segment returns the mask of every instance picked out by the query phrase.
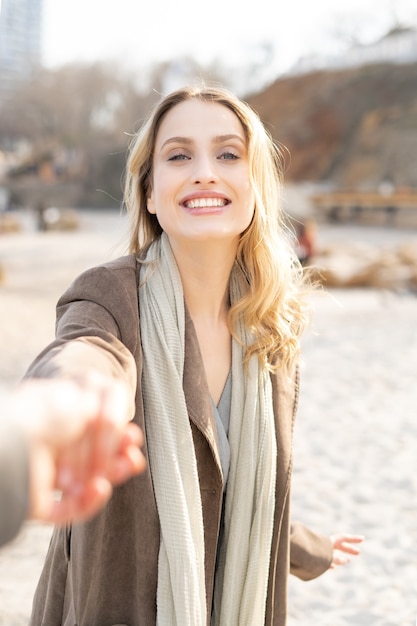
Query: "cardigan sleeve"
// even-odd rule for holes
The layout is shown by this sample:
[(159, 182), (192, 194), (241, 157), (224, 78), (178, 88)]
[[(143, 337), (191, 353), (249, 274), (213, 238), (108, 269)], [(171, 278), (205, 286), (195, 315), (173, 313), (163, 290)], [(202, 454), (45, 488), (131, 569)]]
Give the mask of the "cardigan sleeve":
[(27, 515), (29, 499), (29, 453), (27, 443), (22, 431), (5, 415), (1, 417), (0, 432), (0, 546), (14, 538), (20, 529)]
[(299, 522), (294, 522), (291, 524), (290, 547), (290, 573), (305, 581), (310, 580), (319, 576), (329, 569), (332, 561), (332, 545), (329, 537), (316, 533)]

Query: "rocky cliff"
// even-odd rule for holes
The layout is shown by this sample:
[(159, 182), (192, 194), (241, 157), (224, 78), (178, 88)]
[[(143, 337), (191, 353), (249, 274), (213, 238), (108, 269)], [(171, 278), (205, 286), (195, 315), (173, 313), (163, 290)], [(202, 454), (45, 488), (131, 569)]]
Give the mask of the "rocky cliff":
[(260, 93), (247, 97), (247, 101), (256, 109), (276, 141), (286, 147), (286, 180), (294, 182), (309, 181), (327, 181), (340, 187), (359, 188), (375, 188), (384, 182), (399, 187), (417, 187), (417, 64), (400, 65), (386, 64), (368, 66), (342, 71), (321, 71), (304, 75), (280, 78)]

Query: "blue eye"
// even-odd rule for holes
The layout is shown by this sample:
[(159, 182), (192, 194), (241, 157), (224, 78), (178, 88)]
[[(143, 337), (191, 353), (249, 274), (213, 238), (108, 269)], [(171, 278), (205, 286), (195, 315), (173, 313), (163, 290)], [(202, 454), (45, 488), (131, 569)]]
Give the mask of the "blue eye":
[(182, 153), (177, 153), (179, 154), (175, 154), (168, 158), (168, 161), (173, 161), (186, 160), (190, 158), (186, 155)]
[(225, 152), (221, 154), (219, 158), (225, 160), (235, 160), (239, 159), (239, 156), (231, 152)]

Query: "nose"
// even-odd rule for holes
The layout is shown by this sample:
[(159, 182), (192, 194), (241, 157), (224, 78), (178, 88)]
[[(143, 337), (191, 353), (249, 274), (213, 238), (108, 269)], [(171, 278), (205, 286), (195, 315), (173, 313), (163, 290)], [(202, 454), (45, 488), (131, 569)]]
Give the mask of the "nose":
[(216, 182), (218, 178), (216, 171), (215, 163), (211, 157), (207, 155), (200, 155), (194, 159), (194, 167), (192, 173), (192, 182), (196, 184), (207, 184)]

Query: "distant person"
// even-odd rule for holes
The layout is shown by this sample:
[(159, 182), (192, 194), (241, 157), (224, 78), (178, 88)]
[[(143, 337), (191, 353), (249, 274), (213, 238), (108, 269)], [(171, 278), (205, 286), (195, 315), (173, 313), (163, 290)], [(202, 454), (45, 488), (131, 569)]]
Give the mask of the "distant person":
[[(110, 499), (113, 486), (144, 470), (145, 460), (138, 446), (142, 443), (142, 434), (137, 426), (126, 422), (126, 391), (120, 384), (104, 379), (81, 387), (71, 382), (31, 381), (23, 384), (3, 399), (0, 423), (0, 546), (14, 538), (27, 518), (60, 524), (90, 518)], [(57, 491), (62, 495), (57, 500)]]
[(281, 173), (278, 151), (254, 110), (224, 89), (206, 87), (181, 89), (162, 99), (133, 141), (127, 165), (125, 202), (131, 217), (130, 254), (81, 274), (59, 300), (57, 310), (56, 340), (42, 352), (29, 369), (27, 376), (77, 377), (90, 372), (108, 373), (128, 385), (136, 422), (145, 433), (146, 472), (115, 489), (107, 506), (91, 521), (54, 532), (34, 600), (31, 626), (128, 624), (132, 626), (209, 626), (285, 625), (286, 621), (288, 571), (308, 580), (349, 559), (363, 538), (356, 535), (321, 536), (290, 520), (292, 433), (298, 395), (298, 359), (300, 337), (306, 320), (302, 297), (309, 289), (290, 242), (279, 205)]
[(306, 223), (298, 222), (296, 228), (296, 235), (297, 239), (296, 244), (296, 252), (298, 259), (303, 266), (308, 264), (315, 253), (315, 236), (316, 238), (315, 225), (310, 221), (304, 222)]
[(36, 206), (37, 226), (37, 230), (41, 232), (45, 232), (47, 229), (46, 212), (47, 210), (45, 204), (42, 202), (38, 202)]

